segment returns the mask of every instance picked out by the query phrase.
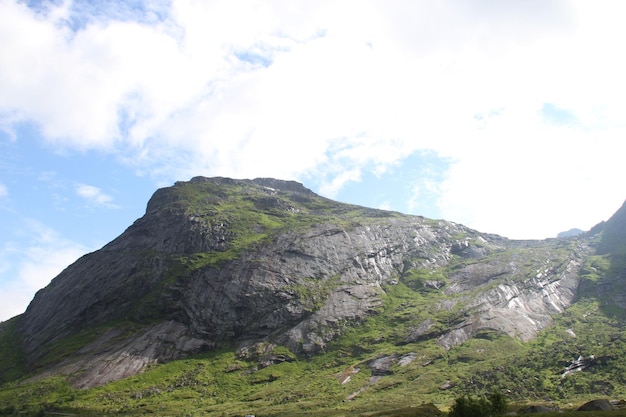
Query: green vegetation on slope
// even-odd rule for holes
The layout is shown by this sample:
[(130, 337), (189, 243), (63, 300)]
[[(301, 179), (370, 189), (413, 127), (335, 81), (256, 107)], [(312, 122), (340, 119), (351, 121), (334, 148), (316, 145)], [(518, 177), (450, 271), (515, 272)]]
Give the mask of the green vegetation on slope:
[[(445, 410), (459, 395), (486, 395), (495, 389), (505, 393), (509, 400), (519, 402), (529, 401), (580, 402), (593, 397), (624, 397), (626, 368), (622, 360), (626, 342), (622, 336), (624, 322), (616, 318), (607, 318), (595, 298), (582, 299), (556, 320), (554, 326), (540, 334), (536, 341), (524, 344), (504, 335), (486, 331), (468, 342), (447, 352), (436, 345), (432, 339), (409, 343), (403, 343), (410, 328), (427, 317), (443, 322), (450, 319), (450, 312), (434, 308), (444, 295), (431, 291), (415, 291), (400, 283), (387, 289), (387, 296), (379, 314), (365, 321), (360, 327), (347, 329), (345, 335), (331, 344), (326, 353), (307, 359), (302, 358), (259, 369), (259, 362), (241, 359), (230, 349), (154, 366), (142, 374), (98, 388), (81, 391), (73, 390), (61, 378), (6, 384), (0, 392), (0, 410), (26, 410), (55, 409), (90, 415), (132, 415), (148, 413), (177, 416), (216, 415), (235, 416), (247, 414), (282, 416), (364, 415), (370, 412), (406, 408), (430, 401)], [(384, 375), (377, 375), (369, 365), (375, 359), (390, 355), (414, 357), (408, 365), (395, 361)], [(566, 365), (579, 355), (595, 355), (596, 362), (584, 371), (561, 377)]]
[(5, 322), (0, 323), (0, 352), (3, 352), (0, 355), (0, 385), (13, 380), (17, 379), (23, 375), (24, 358), (20, 346), (20, 340), (15, 330), (15, 325), (19, 316), (11, 319)]
[[(508, 392), (511, 398), (517, 401), (527, 400), (534, 401), (542, 399), (559, 402), (596, 397), (614, 397), (623, 398), (626, 394), (626, 364), (623, 359), (626, 348), (626, 317), (624, 308), (615, 304), (610, 298), (598, 296), (599, 292), (616, 273), (608, 256), (588, 256), (581, 270), (577, 301), (562, 314), (555, 317), (554, 324), (539, 334), (538, 338), (525, 346), (525, 353), (516, 357), (511, 361), (474, 374), (464, 380), (459, 392), (470, 393), (483, 393), (494, 388)], [(564, 375), (566, 367), (581, 356), (587, 359), (593, 357), (590, 366), (582, 372), (575, 372)], [(624, 283), (619, 281), (617, 293), (624, 293), (621, 287)]]

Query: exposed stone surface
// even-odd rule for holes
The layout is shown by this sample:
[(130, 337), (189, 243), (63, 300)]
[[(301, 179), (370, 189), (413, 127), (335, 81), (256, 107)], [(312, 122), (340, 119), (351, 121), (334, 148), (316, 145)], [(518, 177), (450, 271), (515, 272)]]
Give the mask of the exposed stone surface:
[(593, 364), (595, 360), (595, 356), (591, 354), (588, 358), (581, 355), (576, 359), (570, 362), (563, 373), (561, 374), (561, 378), (565, 378), (567, 376), (577, 372), (581, 372)]
[[(520, 242), (480, 233), (457, 224), (347, 205), (323, 199), (296, 182), (269, 179), (245, 180), (200, 177), (157, 191), (148, 204), (146, 214), (105, 247), (78, 260), (40, 291), (18, 323), (28, 364), (34, 369), (40, 364), (50, 346), (91, 328), (103, 328), (96, 339), (89, 340), (72, 358), (59, 358), (48, 371), (72, 374), (77, 387), (95, 386), (139, 372), (148, 364), (175, 359), (224, 344), (251, 346), (261, 342), (285, 346), (297, 355), (309, 355), (321, 351), (349, 325), (356, 325), (381, 309), (387, 288), (399, 283), (410, 270), (448, 271), (444, 278), (424, 281), (424, 291), (437, 291), (449, 297), (437, 307), (455, 313), (451, 323), (436, 323), (430, 319), (418, 321), (405, 342), (434, 338), (445, 350), (462, 343), (482, 330), (502, 332), (525, 341), (531, 339), (575, 298), (583, 246), (572, 249), (564, 241)], [(238, 206), (251, 207), (238, 217), (225, 209), (236, 195)], [(388, 372), (387, 362), (371, 365), (376, 372)], [(259, 358), (276, 364), (287, 357), (265, 356)]]
[(422, 322), (413, 330), (411, 332), (405, 341), (405, 343), (410, 343), (438, 335), (438, 332), (430, 332), (430, 331), (436, 323), (433, 319), (428, 318)]
[(53, 371), (43, 373), (44, 376), (58, 372), (74, 375), (71, 379), (76, 387), (82, 388), (100, 385), (134, 375), (142, 371), (147, 365), (181, 358), (189, 354), (212, 348), (211, 342), (195, 338), (189, 335), (189, 330), (181, 324), (171, 321), (167, 321), (148, 328), (141, 332), (133, 333), (129, 336), (124, 336), (128, 329), (120, 328), (114, 328), (106, 332), (94, 341), (86, 345), (58, 364)]
[(469, 265), (460, 269), (459, 272), (451, 275), (452, 285), (448, 288), (448, 292), (465, 292), (499, 278), (496, 285), (477, 295), (462, 298), (470, 315), (439, 338), (438, 343), (447, 349), (460, 344), (467, 340), (480, 329), (490, 329), (500, 331), (525, 341), (533, 340), (538, 331), (550, 324), (552, 315), (561, 312), (574, 301), (579, 280), (578, 273), (581, 262), (581, 252), (573, 251), (556, 263), (550, 251), (533, 250), (534, 261), (538, 260), (542, 267), (532, 277), (523, 276), (526, 272), (522, 272), (513, 258), (508, 261), (504, 259)]
[(614, 409), (614, 408), (610, 401), (606, 399), (597, 399), (588, 402), (579, 407), (577, 411), (609, 411)]
[(403, 367), (408, 365), (414, 361), (417, 357), (417, 353), (413, 352), (409, 352), (409, 353), (402, 355), (398, 360), (398, 365)]
[(394, 354), (394, 355), (385, 356), (377, 358), (369, 363), (368, 365), (372, 371), (372, 375), (377, 376), (382, 376), (394, 373), (391, 370), (392, 365), (398, 362), (398, 356)]

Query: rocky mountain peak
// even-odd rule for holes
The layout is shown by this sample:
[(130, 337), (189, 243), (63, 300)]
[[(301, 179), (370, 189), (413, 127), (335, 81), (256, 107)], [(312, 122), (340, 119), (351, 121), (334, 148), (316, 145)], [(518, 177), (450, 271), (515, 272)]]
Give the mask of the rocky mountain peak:
[(227, 197), (223, 190), (236, 188), (243, 192), (254, 190), (260, 191), (262, 195), (270, 196), (279, 192), (289, 198), (300, 196), (316, 196), (313, 192), (305, 187), (301, 183), (270, 178), (257, 178), (252, 180), (244, 179), (234, 179), (222, 177), (207, 177), (197, 176), (188, 181), (179, 181), (172, 187), (167, 187), (157, 190), (148, 203), (147, 212), (153, 211), (170, 204), (187, 205), (193, 197), (193, 193), (197, 193), (196, 197), (204, 197), (203, 203), (210, 205), (217, 202), (222, 198)]

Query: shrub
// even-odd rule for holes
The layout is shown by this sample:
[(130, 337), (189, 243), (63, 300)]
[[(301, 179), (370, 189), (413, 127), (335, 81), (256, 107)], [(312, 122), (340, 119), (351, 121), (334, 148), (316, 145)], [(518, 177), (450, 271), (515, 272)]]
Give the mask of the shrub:
[(488, 396), (488, 400), (491, 406), (491, 411), (493, 416), (499, 416), (505, 414), (507, 410), (507, 399), (503, 394), (498, 391), (494, 391)]
[(503, 415), (506, 411), (507, 405), (507, 399), (499, 392), (495, 391), (486, 398), (474, 398), (470, 396), (464, 396), (457, 398), (448, 415), (450, 417), (482, 417)]

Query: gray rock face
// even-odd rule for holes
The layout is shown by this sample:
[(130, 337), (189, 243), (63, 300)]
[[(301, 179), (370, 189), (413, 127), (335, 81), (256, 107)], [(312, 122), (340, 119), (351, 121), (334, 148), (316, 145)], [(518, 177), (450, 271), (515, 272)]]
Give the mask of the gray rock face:
[[(542, 250), (538, 247), (520, 248), (510, 256), (505, 254), (503, 258), (498, 258), (460, 268), (459, 272), (451, 275), (452, 284), (446, 291), (451, 292), (466, 292), (473, 288), (487, 287), (480, 294), (460, 297), (461, 301), (466, 304), (467, 317), (444, 334), (439, 337), (438, 342), (444, 349), (449, 349), (466, 341), (478, 331), (484, 329), (495, 330), (526, 341), (533, 339), (539, 331), (549, 325), (554, 314), (560, 313), (574, 301), (579, 279), (578, 273), (585, 248), (557, 254), (549, 250)], [(540, 268), (522, 270), (520, 263), (513, 258), (519, 258), (523, 262), (528, 262), (531, 258)]]
[(610, 401), (605, 399), (597, 399), (588, 402), (578, 408), (578, 411), (607, 411), (614, 410), (614, 408)]
[(436, 332), (431, 332), (431, 330), (437, 323), (433, 320), (429, 318), (422, 322), (413, 330), (411, 332), (405, 341), (405, 343), (410, 343), (425, 339), (438, 335)]
[(101, 385), (139, 373), (148, 365), (181, 358), (190, 352), (196, 352), (214, 347), (210, 341), (198, 339), (192, 336), (186, 326), (173, 321), (165, 321), (124, 338), (124, 328), (115, 328), (108, 331), (99, 338), (83, 347), (61, 362), (50, 371), (43, 373), (44, 376), (60, 372), (69, 375), (75, 375), (71, 379), (75, 387), (84, 388)]
[(380, 357), (370, 362), (368, 365), (370, 367), (373, 376), (382, 376), (387, 375), (392, 373), (391, 368), (398, 360), (397, 355), (388, 356)]
[(494, 330), (528, 341), (551, 322), (551, 317), (571, 304), (577, 292), (579, 262), (586, 248), (559, 247), (564, 242), (516, 242), (492, 235), (485, 235), (453, 223), (347, 205), (323, 199), (298, 183), (267, 179), (249, 181), (199, 177), (156, 192), (148, 204), (146, 214), (108, 245), (71, 265), (38, 294), (17, 324), (31, 368), (39, 366), (50, 346), (94, 328), (102, 330), (70, 357), (59, 358), (46, 371), (73, 374), (76, 387), (97, 386), (138, 372), (150, 363), (170, 360), (225, 344), (249, 346), (263, 341), (285, 346), (298, 355), (309, 355), (321, 351), (347, 327), (356, 325), (381, 310), (387, 289), (401, 282), (410, 270), (431, 271), (446, 270), (444, 278), (424, 281), (424, 290), (440, 292), (448, 297), (437, 308), (455, 310), (457, 319), (446, 327), (431, 320), (416, 322), (414, 331), (407, 335), (406, 344), (422, 338), (435, 338), (445, 350), (458, 345), (482, 330)]

